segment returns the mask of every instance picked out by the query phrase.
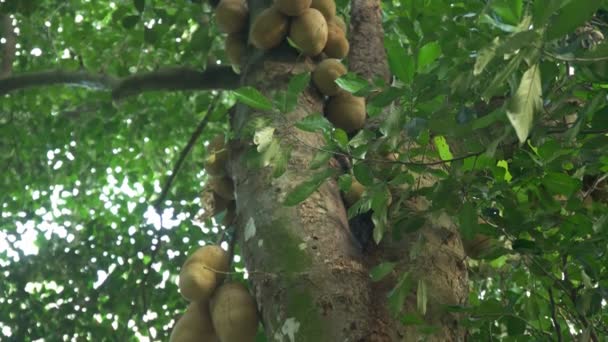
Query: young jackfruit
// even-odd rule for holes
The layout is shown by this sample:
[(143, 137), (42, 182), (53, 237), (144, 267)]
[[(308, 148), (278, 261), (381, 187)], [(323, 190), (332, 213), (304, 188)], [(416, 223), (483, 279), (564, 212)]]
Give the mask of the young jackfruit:
[(344, 199), (348, 208), (349, 207), (351, 206), (355, 203), (361, 198), (364, 191), (365, 191), (365, 187), (359, 182), (356, 179), (352, 178), (351, 186), (349, 190), (344, 195)]
[(339, 60), (330, 58), (324, 60), (316, 66), (312, 74), (312, 81), (322, 94), (329, 96), (336, 96), (340, 90), (339, 86), (334, 81), (348, 72), (346, 68)]
[(213, 177), (209, 179), (209, 185), (214, 191), (216, 193), (221, 197), (227, 200), (234, 200), (234, 186), (231, 177)]
[(336, 15), (332, 18), (328, 20), (328, 26), (331, 22), (341, 28), (344, 33), (347, 33), (348, 31), (347, 25), (342, 17)]
[(219, 342), (217, 335), (215, 333), (211, 319), (208, 302), (206, 301), (202, 301), (200, 302), (194, 302), (190, 303), (185, 313), (177, 321), (172, 330), (170, 337), (169, 342), (197, 342), (201, 341), (210, 342)]
[(247, 3), (243, 0), (221, 0), (217, 7), (215, 9), (216, 22), (220, 30), (225, 33), (234, 33), (242, 31), (246, 27), (248, 14), (248, 10)]
[(289, 37), (300, 49), (303, 54), (307, 56), (316, 56), (322, 52), (327, 42), (328, 36), (328, 29), (326, 20), (318, 10), (310, 8), (304, 11), (300, 16), (294, 18), (291, 24)]
[(225, 42), (225, 50), (229, 61), (232, 65), (236, 67), (240, 67), (243, 62), (243, 58), (246, 52), (247, 46), (246, 35), (241, 32), (235, 33), (228, 34), (227, 38)]
[(191, 301), (208, 300), (217, 286), (223, 281), (226, 272), (228, 272), (230, 262), (228, 253), (218, 246), (212, 245), (208, 245), (200, 248), (191, 255), (184, 263), (180, 271), (179, 280), (179, 286), (182, 296)]
[(211, 301), (210, 307), (212, 320), (215, 331), (222, 342), (254, 342), (257, 331), (259, 319), (257, 313), (257, 308), (255, 300), (243, 284), (236, 282), (231, 282), (224, 284), (218, 288)]
[(250, 33), (250, 40), (255, 47), (264, 50), (268, 50), (277, 46), (281, 43), (287, 34), (289, 25), (288, 18), (274, 7), (269, 7), (271, 8), (264, 9), (255, 19), (252, 25)]
[(343, 59), (348, 55), (349, 49), (349, 43), (346, 37), (345, 33), (335, 21), (330, 21), (328, 24), (328, 38), (324, 51), (327, 56), (331, 58)]
[(347, 92), (343, 91), (330, 98), (325, 107), (325, 113), (328, 120), (333, 123), (335, 127), (342, 129), (348, 133), (352, 133), (364, 127), (366, 116), (366, 110), (365, 99), (362, 97), (357, 97)]
[(312, 0), (311, 8), (313, 8), (319, 10), (327, 20), (330, 20), (335, 17), (336, 13), (336, 5), (334, 0)]
[(205, 169), (210, 175), (215, 176), (222, 176), (226, 174), (226, 168), (229, 156), (228, 151), (225, 145), (225, 138), (223, 134), (220, 134), (213, 138), (209, 143), (207, 147), (208, 156), (204, 164)]
[(281, 12), (286, 15), (291, 16), (297, 16), (302, 14), (305, 10), (311, 6), (312, 0), (274, 0), (274, 6)]

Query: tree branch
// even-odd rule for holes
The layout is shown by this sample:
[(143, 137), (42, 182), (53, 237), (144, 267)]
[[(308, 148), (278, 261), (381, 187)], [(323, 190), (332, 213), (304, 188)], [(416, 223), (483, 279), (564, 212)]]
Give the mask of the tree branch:
[(10, 77), (0, 80), (0, 95), (4, 95), (10, 92), (22, 89), (60, 84), (83, 87), (104, 90), (110, 90), (120, 82), (116, 79), (106, 75), (97, 75), (82, 71), (78, 71), (74, 72), (70, 71), (55, 70), (53, 71), (46, 71), (22, 74)]
[(114, 101), (146, 92), (157, 91), (169, 91), (227, 89), (233, 89), (238, 87), (239, 77), (230, 67), (223, 66), (221, 67), (212, 67), (202, 71), (184, 67), (178, 67), (163, 69), (157, 71), (131, 75), (124, 78), (116, 78), (108, 75), (94, 74), (84, 71), (64, 71), (60, 70), (29, 73), (10, 77), (0, 80), (0, 95), (27, 88), (55, 85), (66, 85), (84, 87), (96, 90), (111, 91)]
[(193, 69), (185, 67), (177, 67), (159, 70), (157, 71), (133, 75), (121, 80), (117, 87), (112, 90), (112, 97), (116, 100), (146, 92), (163, 90), (168, 91), (199, 90), (209, 90), (214, 89), (218, 90), (233, 89), (237, 88), (240, 79), (239, 75), (234, 72), (231, 67), (223, 66), (221, 67), (211, 67), (203, 71)]

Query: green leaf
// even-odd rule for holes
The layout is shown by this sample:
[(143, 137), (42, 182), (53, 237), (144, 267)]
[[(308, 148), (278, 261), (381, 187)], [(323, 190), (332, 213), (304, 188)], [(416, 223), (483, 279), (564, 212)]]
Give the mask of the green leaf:
[(567, 131), (566, 136), (569, 140), (574, 140), (579, 133), (582, 127), (584, 122), (594, 114), (600, 106), (605, 105), (606, 101), (606, 91), (599, 91), (586, 105), (583, 111), (579, 113), (576, 121), (574, 125)]
[(311, 179), (305, 181), (297, 186), (287, 195), (283, 205), (290, 206), (294, 206), (300, 203), (309, 197), (313, 193), (329, 178), (334, 175), (335, 171), (332, 169), (326, 169), (322, 171), (314, 174)]
[(423, 279), (419, 279), (418, 281), (417, 296), (417, 307), (418, 311), (421, 315), (425, 315), (427, 310), (428, 297), (427, 292), (427, 287), (425, 282)]
[(144, 41), (149, 44), (153, 45), (157, 43), (159, 39), (159, 35), (156, 29), (158, 25), (150, 29), (151, 28), (144, 28)]
[(406, 51), (397, 40), (389, 39), (385, 39), (385, 46), (388, 57), (389, 66), (393, 74), (401, 81), (407, 84), (411, 84), (413, 80), (415, 71), (414, 61), (412, 57), (406, 53)]
[(419, 72), (423, 71), (426, 67), (434, 62), (442, 54), (441, 47), (437, 41), (436, 41), (425, 44), (421, 49), (418, 54), (418, 70)]
[(508, 161), (504, 160), (499, 160), (496, 165), (498, 166), (496, 167), (503, 168), (505, 171), (504, 179), (506, 182), (510, 182), (512, 178), (512, 176), (510, 172), (509, 171), (509, 166)]
[(340, 191), (347, 192), (349, 191), (352, 185), (352, 176), (349, 174), (342, 174), (338, 179), (338, 183)]
[(602, 4), (602, 0), (586, 0), (582, 1), (574, 0), (562, 8), (556, 16), (551, 20), (546, 33), (546, 39), (551, 40), (559, 38), (574, 31), (578, 27), (582, 25), (589, 20)]
[(404, 91), (403, 89), (393, 87), (389, 87), (389, 88), (374, 96), (373, 96), (369, 102), (370, 105), (380, 107), (385, 107), (390, 104), (396, 99), (403, 95)]
[(338, 145), (342, 150), (347, 150), (348, 146), (348, 136), (346, 132), (344, 130), (340, 129), (335, 129), (333, 133), (333, 139)]
[(536, 0), (533, 4), (533, 8), (534, 26), (539, 28), (544, 26), (555, 12), (569, 1), (559, 0)]
[(513, 25), (506, 24), (497, 20), (494, 19), (494, 18), (487, 14), (482, 14), (480, 17), (480, 23), (485, 23), (495, 27), (505, 32), (515, 32), (517, 31), (517, 27)]
[(392, 109), (389, 113), (386, 119), (381, 123), (380, 128), (380, 132), (386, 136), (396, 136), (403, 126), (403, 121), (405, 120), (406, 116), (402, 114), (400, 110), (396, 109)]
[[(380, 243), (387, 229), (387, 225), (388, 221), (387, 216), (387, 209), (386, 205), (380, 206), (376, 205), (373, 209), (372, 217), (372, 221), (374, 225), (373, 236), (374, 241), (377, 245)], [(386, 203), (385, 201), (381, 203)]]
[[(273, 165), (273, 177), (278, 178), (286, 172), (288, 163), (291, 155), (291, 149), (287, 149), (283, 148), (284, 149), (280, 149), (273, 160), (272, 167)], [(277, 141), (277, 145), (279, 145), (278, 143)]]
[(410, 272), (406, 272), (401, 274), (399, 280), (393, 289), (389, 292), (388, 297), (389, 305), (389, 309), (394, 316), (398, 315), (402, 309), (404, 304), (414, 285), (414, 281), (411, 276)]
[(126, 29), (132, 29), (140, 20), (140, 16), (138, 15), (131, 15), (123, 18), (121, 22), (122, 22), (122, 26)]
[(355, 94), (367, 89), (370, 87), (369, 83), (364, 79), (360, 77), (353, 73), (350, 72), (338, 78), (335, 82), (343, 89), (351, 93)]
[(496, 37), (489, 46), (487, 46), (480, 50), (477, 56), (473, 71), (473, 74), (476, 76), (482, 73), (486, 66), (493, 60), (496, 55), (496, 51), (500, 43), (500, 38)]
[(353, 168), (353, 172), (356, 178), (362, 185), (367, 186), (372, 186), (374, 182), (374, 179), (372, 169), (365, 163), (360, 162), (355, 164)]
[(310, 82), (310, 73), (307, 72), (296, 75), (290, 79), (290, 81), (288, 85), (287, 94), (285, 98), (285, 102), (282, 107), (282, 110), (286, 112), (291, 112), (296, 108), (299, 96), (308, 86)]
[(542, 184), (553, 194), (560, 194), (568, 196), (571, 196), (577, 191), (581, 188), (581, 181), (563, 173), (553, 172), (548, 172), (542, 179)]
[(274, 139), (273, 140), (275, 128), (266, 126), (259, 129), (255, 131), (253, 139), (254, 144), (257, 145), (257, 151), (262, 152), (269, 148)]
[(505, 316), (507, 317), (504, 317), (505, 322), (509, 336), (513, 337), (517, 336), (522, 335), (525, 333), (526, 329), (526, 323), (522, 318), (510, 316)]
[(138, 12), (142, 13), (144, 11), (145, 7), (145, 0), (133, 0), (134, 6), (136, 8)]
[(525, 72), (521, 79), (519, 86), (516, 92), (510, 100), (507, 106), (507, 115), (518, 136), (519, 141), (522, 143), (526, 140), (533, 124), (534, 112), (542, 109), (542, 93), (540, 71), (537, 63)]
[(466, 202), (460, 211), (459, 217), (460, 229), (462, 236), (463, 240), (469, 240), (473, 238), (475, 233), (479, 231), (478, 217), (477, 212), (474, 206), (470, 203)]
[(491, 2), (492, 9), (504, 20), (509, 24), (516, 25), (519, 21), (521, 17), (523, 9), (523, 0), (495, 0)]
[(401, 317), (400, 322), (405, 325), (421, 325), (425, 323), (424, 319), (417, 313), (408, 313), (406, 314), (405, 314)]
[(378, 265), (377, 265), (370, 270), (370, 276), (372, 280), (372, 281), (376, 282), (383, 279), (385, 276), (392, 272), (396, 265), (396, 263), (390, 262), (385, 262)]
[(519, 67), (524, 57), (523, 53), (519, 53), (513, 57), (505, 67), (500, 69), (500, 72), (497, 73), (482, 95), (482, 98), (487, 101), (498, 92), (499, 89), (503, 87), (507, 84), (507, 80)]
[(322, 114), (317, 113), (313, 114), (307, 116), (296, 123), (295, 126), (300, 129), (304, 131), (311, 132), (315, 132), (319, 131), (326, 132), (331, 131), (332, 125)]
[(332, 157), (333, 155), (332, 153), (325, 151), (318, 151), (315, 155), (310, 163), (309, 167), (312, 169), (317, 169), (322, 166), (327, 165), (327, 164)]
[(233, 93), (237, 99), (239, 101), (255, 109), (264, 110), (270, 110), (273, 108), (272, 103), (269, 99), (262, 94), (256, 89), (250, 86), (246, 86), (233, 91)]
[(533, 45), (541, 39), (540, 33), (536, 30), (527, 30), (512, 34), (505, 39), (501, 39), (496, 37), (490, 45), (484, 48), (479, 53), (474, 68), (474, 75), (479, 75), (492, 60), (497, 56), (502, 56), (507, 54), (511, 54), (524, 47)]
[(435, 136), (434, 138), (433, 136), (433, 141), (441, 159), (445, 161), (445, 160), (449, 160), (453, 159), (453, 156), (450, 150), (449, 143), (448, 145), (447, 141), (444, 136)]

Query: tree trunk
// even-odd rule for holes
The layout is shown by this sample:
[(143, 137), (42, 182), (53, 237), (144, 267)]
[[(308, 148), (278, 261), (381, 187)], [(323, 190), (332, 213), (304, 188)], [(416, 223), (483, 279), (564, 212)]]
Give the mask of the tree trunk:
[[(312, 174), (308, 166), (314, 154), (312, 147), (322, 147), (320, 136), (301, 131), (293, 127), (293, 123), (314, 112), (322, 112), (322, 98), (311, 87), (299, 97), (297, 110), (277, 116), (251, 111), (242, 107), (237, 110), (236, 121), (248, 123), (258, 116), (273, 118), (271, 125), (282, 146), (291, 148), (291, 157), (284, 175), (274, 179), (269, 169), (245, 168), (247, 152), (253, 147), (243, 139), (232, 146), (232, 171), (237, 195), (238, 235), (261, 309), (268, 340), (322, 341), (365, 340), (369, 329), (368, 323), (369, 293), (366, 270), (350, 236), (344, 207), (335, 181), (327, 182), (313, 195), (295, 207), (286, 207), (282, 204), (286, 194)], [(252, 68), (253, 72), (245, 76), (245, 83), (253, 85), (267, 95), (273, 90), (284, 90), (293, 75), (309, 70), (311, 66), (305, 63), (295, 63), (295, 58), (290, 62), (265, 59)], [(243, 127), (236, 126), (237, 132)]]
[[(456, 317), (442, 309), (442, 305), (464, 304), (468, 293), (466, 269), (464, 265), (462, 247), (457, 229), (445, 216), (431, 217), (423, 228), (399, 241), (391, 241), (387, 238), (370, 253), (363, 254), (356, 248), (349, 228), (345, 209), (335, 180), (328, 181), (306, 200), (294, 207), (283, 206), (285, 195), (315, 172), (308, 167), (318, 147), (323, 147), (321, 136), (296, 129), (293, 124), (311, 113), (322, 113), (323, 98), (310, 86), (299, 98), (297, 109), (289, 113), (266, 113), (239, 106), (233, 119), (233, 129), (238, 136), (231, 146), (231, 168), (236, 190), (238, 238), (259, 306), (268, 340), (289, 341), (412, 341), (423, 339), (437, 341), (457, 341), (465, 339)], [(379, 1), (354, 0), (351, 5), (351, 53), (349, 57), (351, 70), (368, 79), (381, 78), (388, 82), (389, 75), (383, 43)], [(253, 86), (271, 98), (273, 91), (284, 90), (293, 75), (312, 70), (313, 64), (293, 56), (287, 56), (276, 50), (245, 68), (241, 84)], [(434, 326), (434, 335), (427, 336), (420, 325), (405, 325), (400, 322), (401, 316), (394, 317), (389, 313), (387, 297), (404, 271), (428, 288), (428, 303), (426, 312), (422, 314), (426, 327)], [(250, 136), (244, 133), (248, 124), (258, 118), (268, 119), (280, 144), (291, 149), (291, 157), (282, 176), (273, 179), (271, 167), (259, 169), (247, 167), (248, 156), (255, 147)], [(370, 281), (369, 268), (386, 261), (398, 262), (395, 272), (376, 284)], [(414, 290), (405, 301), (402, 314), (420, 312)], [(406, 203), (410, 210), (423, 211), (427, 206), (423, 199), (413, 198)], [(412, 249), (421, 247), (421, 240), (423, 249), (413, 254)]]

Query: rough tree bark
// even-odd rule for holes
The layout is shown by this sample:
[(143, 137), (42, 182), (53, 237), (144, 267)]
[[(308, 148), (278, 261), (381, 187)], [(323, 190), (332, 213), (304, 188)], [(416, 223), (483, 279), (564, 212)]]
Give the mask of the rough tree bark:
[[(468, 291), (462, 248), (456, 227), (444, 216), (429, 217), (423, 229), (398, 241), (386, 240), (369, 254), (362, 254), (354, 245), (348, 226), (345, 209), (335, 180), (328, 181), (306, 200), (295, 207), (285, 207), (282, 203), (287, 193), (314, 173), (308, 166), (316, 151), (313, 147), (323, 147), (319, 136), (296, 129), (293, 124), (311, 113), (322, 112), (323, 98), (311, 86), (299, 97), (297, 109), (289, 113), (274, 114), (255, 111), (239, 106), (233, 119), (233, 128), (237, 136), (231, 147), (231, 168), (236, 192), (238, 237), (261, 312), (268, 340), (283, 341), (415, 341), (422, 338), (433, 341), (463, 341), (464, 334), (455, 316), (442, 310), (443, 304), (464, 304)], [(351, 4), (351, 40), (350, 69), (368, 79), (379, 77), (387, 81), (390, 77), (384, 52), (379, 0), (354, 0)], [(414, 326), (405, 326), (389, 314), (386, 297), (397, 281), (397, 271), (379, 283), (371, 283), (369, 269), (382, 261), (399, 261), (398, 273), (408, 271), (427, 285), (429, 295), (428, 309), (424, 318), (428, 324), (438, 328), (435, 334), (426, 337)], [(241, 80), (242, 84), (254, 86), (267, 95), (277, 90), (284, 90), (292, 76), (312, 69), (313, 63), (278, 49), (264, 56), (245, 69)], [(273, 179), (270, 168), (258, 169), (246, 167), (247, 154), (254, 146), (245, 131), (245, 126), (259, 116), (269, 120), (281, 145), (291, 147), (291, 158), (283, 175)], [(406, 205), (408, 210), (423, 211), (427, 204), (420, 198), (411, 198)], [(404, 312), (416, 312), (416, 297), (414, 292), (405, 303)], [(423, 249), (416, 256), (411, 251), (420, 240), (426, 241)], [(259, 5), (249, 1), (254, 14)]]

